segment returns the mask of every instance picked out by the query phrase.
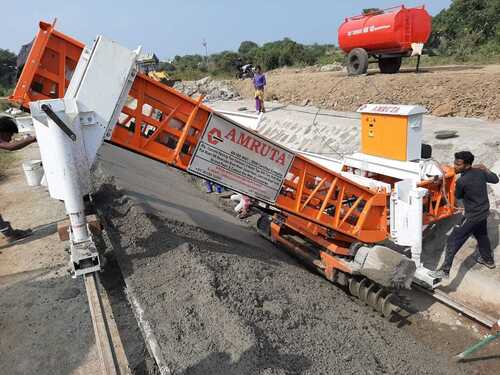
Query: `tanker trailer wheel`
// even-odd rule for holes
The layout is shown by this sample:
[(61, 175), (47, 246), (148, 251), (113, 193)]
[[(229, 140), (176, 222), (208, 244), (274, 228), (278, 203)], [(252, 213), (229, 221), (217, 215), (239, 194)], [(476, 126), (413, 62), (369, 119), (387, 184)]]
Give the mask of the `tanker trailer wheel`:
[(378, 61), (379, 68), (382, 74), (393, 74), (399, 72), (402, 62), (402, 57), (380, 57)]
[(366, 74), (368, 67), (368, 54), (364, 49), (360, 48), (355, 48), (348, 53), (347, 60), (347, 69), (349, 75), (357, 75)]

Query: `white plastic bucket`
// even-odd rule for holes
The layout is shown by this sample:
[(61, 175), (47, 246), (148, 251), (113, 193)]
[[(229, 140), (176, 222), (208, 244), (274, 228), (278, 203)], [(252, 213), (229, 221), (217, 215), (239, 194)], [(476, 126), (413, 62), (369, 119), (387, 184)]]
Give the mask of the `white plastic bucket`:
[(24, 162), (23, 162), (22, 166), (26, 177), (27, 183), (30, 186), (39, 186), (41, 182), (44, 172), (42, 165), (42, 160), (29, 160)]

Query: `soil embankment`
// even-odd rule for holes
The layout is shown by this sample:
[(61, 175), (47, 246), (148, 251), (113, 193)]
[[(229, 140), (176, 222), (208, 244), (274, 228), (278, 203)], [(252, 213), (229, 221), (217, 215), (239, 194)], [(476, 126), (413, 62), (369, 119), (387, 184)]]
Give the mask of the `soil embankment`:
[[(268, 73), (266, 95), (266, 100), (276, 100), (283, 104), (311, 105), (339, 111), (354, 111), (362, 105), (369, 103), (400, 104), (419, 104), (425, 106), (431, 115), (440, 116), (481, 117), (492, 119), (500, 119), (500, 65), (492, 65), (481, 67), (468, 66), (458, 67), (439, 67), (425, 68), (419, 73), (409, 70), (390, 75), (373, 72), (365, 76), (349, 77), (344, 72), (313, 72), (295, 69), (282, 69)], [(239, 94), (247, 99), (253, 97), (253, 89), (250, 80), (232, 81)]]

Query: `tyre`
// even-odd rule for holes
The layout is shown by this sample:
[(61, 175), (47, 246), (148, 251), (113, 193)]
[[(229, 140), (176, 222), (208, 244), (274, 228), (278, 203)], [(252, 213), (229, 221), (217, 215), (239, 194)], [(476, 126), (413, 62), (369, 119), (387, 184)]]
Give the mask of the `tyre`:
[(402, 57), (386, 57), (382, 58), (381, 56), (378, 61), (379, 68), (382, 74), (393, 74), (399, 72), (401, 65), (402, 61)]
[(360, 48), (355, 48), (348, 53), (347, 60), (347, 69), (349, 75), (357, 75), (366, 74), (368, 67), (368, 54), (364, 49)]

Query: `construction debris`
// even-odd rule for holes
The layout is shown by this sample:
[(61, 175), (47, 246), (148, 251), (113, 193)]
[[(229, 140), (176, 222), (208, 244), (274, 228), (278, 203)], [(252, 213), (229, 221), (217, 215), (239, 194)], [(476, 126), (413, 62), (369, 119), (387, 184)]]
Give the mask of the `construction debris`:
[(339, 71), (343, 70), (343, 66), (342, 65), (337, 63), (332, 63), (334, 64), (329, 64), (321, 66), (320, 70), (318, 71), (325, 72)]
[(206, 77), (196, 81), (180, 81), (175, 83), (173, 87), (177, 90), (182, 92), (187, 95), (193, 97), (204, 95), (204, 102), (212, 102), (222, 100), (232, 100), (239, 99), (240, 97), (237, 91), (225, 81), (215, 80), (209, 77)]
[(436, 140), (437, 139), (446, 139), (458, 137), (458, 131), (454, 130), (439, 130), (441, 131), (436, 131), (434, 132)]

